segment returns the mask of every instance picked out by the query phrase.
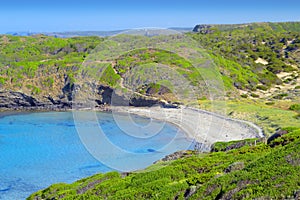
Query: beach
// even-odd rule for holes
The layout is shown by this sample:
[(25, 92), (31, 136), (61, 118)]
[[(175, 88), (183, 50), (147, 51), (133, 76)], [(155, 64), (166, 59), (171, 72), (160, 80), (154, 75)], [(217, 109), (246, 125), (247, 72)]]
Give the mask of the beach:
[(203, 110), (182, 106), (179, 108), (143, 107), (111, 107), (112, 112), (120, 112), (125, 113), (134, 114), (174, 124), (186, 133), (187, 137), (194, 139), (196, 142), (207, 145), (211, 145), (216, 142), (222, 141), (226, 141), (241, 140), (248, 138), (255, 138), (264, 137), (262, 129), (254, 124), (253, 123), (241, 120), (233, 119)]

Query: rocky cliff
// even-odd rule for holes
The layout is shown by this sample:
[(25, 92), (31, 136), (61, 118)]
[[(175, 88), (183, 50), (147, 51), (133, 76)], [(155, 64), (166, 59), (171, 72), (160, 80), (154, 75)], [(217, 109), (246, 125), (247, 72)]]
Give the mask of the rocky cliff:
[(128, 96), (116, 93), (111, 87), (101, 85), (97, 87), (97, 93), (91, 94), (88, 98), (82, 99), (77, 99), (73, 89), (81, 87), (78, 84), (77, 86), (73, 86), (65, 92), (66, 85), (62, 90), (62, 94), (57, 96), (35, 96), (26, 94), (21, 92), (9, 91), (0, 91), (0, 109), (5, 110), (59, 110), (72, 109), (95, 108), (93, 107), (99, 108), (112, 105), (115, 106), (129, 106), (144, 107), (157, 105), (165, 107), (172, 106), (167, 103), (152, 97), (148, 97), (143, 95), (137, 94), (133, 94), (132, 96)]

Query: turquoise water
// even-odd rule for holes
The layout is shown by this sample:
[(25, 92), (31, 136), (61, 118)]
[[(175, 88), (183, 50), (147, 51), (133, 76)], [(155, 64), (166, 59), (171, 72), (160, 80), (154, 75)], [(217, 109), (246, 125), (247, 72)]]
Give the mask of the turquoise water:
[[(114, 116), (109, 113), (97, 113), (97, 123), (91, 123), (86, 119), (74, 121), (72, 112), (46, 112), (44, 113), (36, 113), (11, 115), (0, 118), (0, 200), (11, 200), (24, 199), (34, 192), (44, 188), (54, 183), (61, 182), (71, 183), (81, 178), (98, 173), (116, 170), (121, 171), (141, 169), (149, 165), (155, 161), (169, 154), (179, 150), (187, 149), (192, 142), (186, 138), (183, 133), (174, 126), (160, 122), (136, 116), (125, 117), (119, 114), (117, 124)], [(98, 141), (110, 141), (110, 145), (100, 144), (93, 142), (88, 144), (82, 142), (81, 138), (86, 134), (90, 134), (94, 131), (98, 131), (100, 127), (104, 134), (96, 137), (103, 137)], [(162, 127), (153, 133), (146, 128), (149, 124), (155, 125), (152, 127)], [(90, 152), (86, 149), (98, 149), (90, 145), (101, 146), (101, 152)], [(111, 145), (115, 146), (121, 153), (111, 150)], [(93, 113), (85, 112), (84, 115), (92, 115)], [(124, 170), (120, 169), (120, 166), (124, 166)], [(132, 133), (127, 131), (132, 129)], [(81, 130), (79, 135), (77, 130)]]

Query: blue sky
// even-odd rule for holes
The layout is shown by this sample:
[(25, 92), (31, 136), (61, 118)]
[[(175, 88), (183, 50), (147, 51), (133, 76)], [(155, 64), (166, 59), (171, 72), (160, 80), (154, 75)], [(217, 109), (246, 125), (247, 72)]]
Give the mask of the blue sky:
[(0, 33), (15, 31), (49, 32), (54, 31), (117, 30), (130, 28), (153, 27), (159, 27), (163, 28), (172, 27), (192, 27), (197, 24), (202, 23), (239, 23), (269, 21), (300, 21), (300, 0), (286, 0), (282, 1), (276, 0), (213, 0), (206, 1), (198, 0), (159, 0), (122, 0), (108, 0), (104, 1), (100, 0), (64, 0), (38, 0), (11, 0), (0, 3)]

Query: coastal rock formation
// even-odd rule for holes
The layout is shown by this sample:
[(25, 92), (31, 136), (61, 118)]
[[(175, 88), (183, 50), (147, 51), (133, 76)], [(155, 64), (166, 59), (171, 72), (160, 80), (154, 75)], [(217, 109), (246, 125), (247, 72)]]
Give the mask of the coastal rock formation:
[(82, 90), (82, 86), (68, 83), (62, 88), (62, 93), (60, 94), (44, 96), (38, 95), (30, 95), (23, 92), (7, 91), (0, 91), (0, 108), (10, 110), (20, 110), (24, 109), (37, 110), (58, 110), (62, 109), (83, 108), (88, 108), (99, 107), (108, 105), (121, 106), (148, 107), (159, 105), (163, 107), (175, 107), (168, 103), (167, 103), (155, 98), (146, 96), (145, 95), (135, 94), (127, 96), (123, 94), (116, 93), (112, 87), (100, 85), (101, 86), (94, 86), (96, 91), (96, 92), (92, 94), (84, 94), (83, 97), (77, 96), (78, 91)]
[(215, 32), (214, 31), (212, 28), (214, 27), (210, 25), (196, 25), (193, 30), (193, 32), (198, 32), (203, 34), (207, 34)]
[(0, 107), (4, 108), (27, 107), (32, 107), (41, 106), (41, 103), (35, 99), (35, 98), (19, 92), (7, 91), (9, 92), (0, 92)]
[(154, 164), (160, 162), (165, 162), (170, 161), (177, 160), (181, 158), (184, 158), (189, 157), (193, 155), (193, 151), (187, 150), (183, 151), (179, 151), (172, 154), (166, 156), (160, 160), (159, 160), (155, 162), (154, 163)]

